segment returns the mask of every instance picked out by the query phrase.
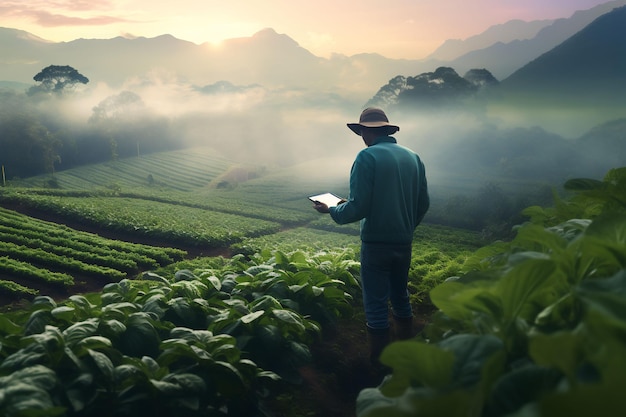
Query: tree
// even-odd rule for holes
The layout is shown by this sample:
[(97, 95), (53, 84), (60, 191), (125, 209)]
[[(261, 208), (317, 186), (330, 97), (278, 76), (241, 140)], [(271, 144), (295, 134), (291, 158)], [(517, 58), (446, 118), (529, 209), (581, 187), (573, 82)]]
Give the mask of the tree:
[(64, 66), (50, 65), (34, 76), (33, 79), (41, 84), (31, 87), (28, 93), (32, 95), (40, 92), (61, 95), (66, 91), (73, 88), (78, 83), (87, 84), (90, 80), (72, 67), (68, 65)]

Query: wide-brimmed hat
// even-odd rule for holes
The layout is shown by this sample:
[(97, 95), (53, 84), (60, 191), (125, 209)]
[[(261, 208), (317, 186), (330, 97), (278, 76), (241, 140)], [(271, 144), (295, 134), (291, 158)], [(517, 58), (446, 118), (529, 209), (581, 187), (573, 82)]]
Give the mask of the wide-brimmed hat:
[(365, 127), (370, 128), (381, 128), (386, 127), (388, 131), (387, 134), (392, 134), (400, 130), (398, 126), (390, 124), (385, 112), (382, 109), (370, 107), (362, 111), (360, 118), (358, 123), (348, 123), (347, 125), (355, 134), (360, 135), (361, 133), (361, 128)]

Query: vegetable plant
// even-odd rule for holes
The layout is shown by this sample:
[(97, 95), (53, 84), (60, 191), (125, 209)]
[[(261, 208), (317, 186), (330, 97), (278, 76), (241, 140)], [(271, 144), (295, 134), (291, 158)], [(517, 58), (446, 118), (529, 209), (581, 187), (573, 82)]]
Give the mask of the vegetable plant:
[[(380, 387), (362, 390), (357, 401), (358, 417), (432, 415), (461, 416), (542, 416), (617, 415), (626, 408), (621, 390), (626, 382), (626, 350), (624, 346), (626, 305), (626, 168), (608, 172), (603, 182), (580, 180), (568, 182), (569, 186), (579, 191), (571, 202), (559, 201), (555, 210), (532, 209), (531, 221), (518, 227), (516, 236), (511, 242), (495, 244), (481, 249), (466, 264), (464, 273), (450, 279), (430, 291), (431, 300), (439, 310), (422, 338), (392, 344), (382, 353), (381, 361), (393, 370)], [(587, 213), (588, 217), (563, 219), (572, 213)]]

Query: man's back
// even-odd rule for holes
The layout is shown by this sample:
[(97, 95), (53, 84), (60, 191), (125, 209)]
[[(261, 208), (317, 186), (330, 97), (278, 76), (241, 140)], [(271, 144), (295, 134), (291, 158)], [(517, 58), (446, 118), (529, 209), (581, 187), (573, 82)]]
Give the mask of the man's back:
[(428, 208), (429, 200), (424, 167), (418, 155), (406, 148), (397, 144), (392, 136), (383, 136), (376, 139), (375, 143), (359, 152), (353, 165), (350, 178), (350, 196), (348, 202), (331, 211), (331, 215), (335, 221), (341, 224), (361, 220), (361, 240), (368, 242), (404, 243), (411, 242), (414, 229), (422, 219)]

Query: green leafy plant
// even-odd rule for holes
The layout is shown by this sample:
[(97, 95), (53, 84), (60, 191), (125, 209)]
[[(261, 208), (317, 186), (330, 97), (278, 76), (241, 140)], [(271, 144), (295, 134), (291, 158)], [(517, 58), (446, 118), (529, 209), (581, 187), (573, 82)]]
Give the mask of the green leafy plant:
[(351, 292), (358, 291), (358, 266), (347, 253), (321, 253), (310, 256), (301, 252), (289, 253), (275, 252), (246, 259), (242, 255), (229, 260), (214, 258), (197, 270), (180, 269), (167, 277), (154, 272), (146, 272), (137, 280), (124, 280), (108, 284), (98, 293), (71, 296), (67, 301), (58, 302), (48, 296), (37, 296), (26, 310), (0, 316), (0, 411), (7, 416), (111, 416), (146, 415), (229, 416), (258, 415), (263, 399), (276, 388), (277, 381), (297, 382), (296, 369), (310, 360), (309, 346), (320, 334), (320, 325), (309, 313), (331, 320), (350, 313)]
[(564, 416), (597, 414), (612, 415), (624, 407), (620, 388), (626, 381), (626, 366), (624, 345), (626, 305), (626, 215), (623, 202), (624, 188), (614, 188), (623, 183), (626, 170), (613, 170), (605, 179), (606, 185), (580, 180), (574, 184), (587, 184), (575, 198), (575, 207), (594, 207), (592, 219), (570, 219), (554, 224), (554, 220), (567, 211), (554, 210), (546, 228), (536, 219), (519, 227), (514, 240), (477, 251), (475, 257), (467, 262), (465, 274), (450, 279), (431, 290), (430, 297), (438, 310), (423, 339), (392, 344), (383, 353), (381, 361), (392, 368), (393, 372), (380, 387), (362, 391), (357, 401), (358, 417), (428, 415), (465, 416)]

